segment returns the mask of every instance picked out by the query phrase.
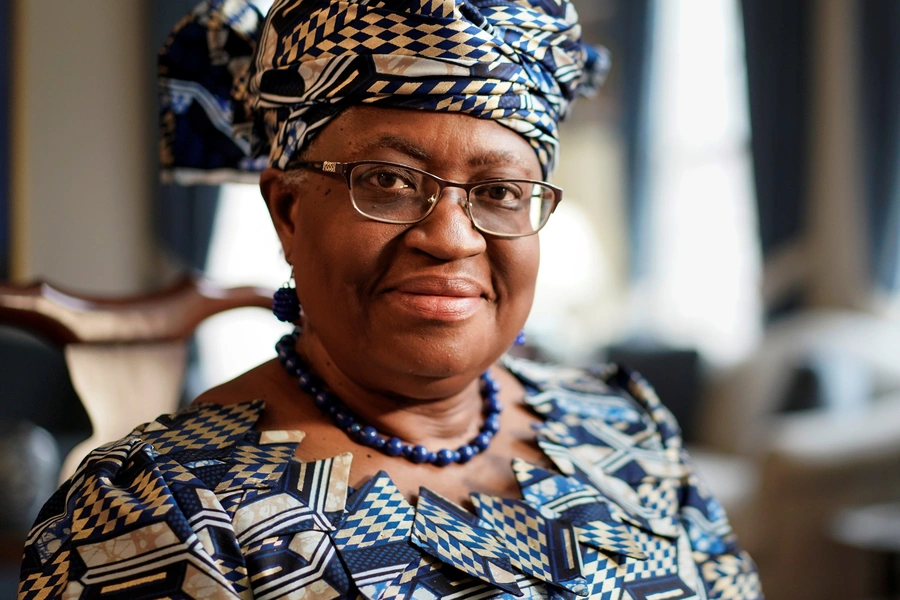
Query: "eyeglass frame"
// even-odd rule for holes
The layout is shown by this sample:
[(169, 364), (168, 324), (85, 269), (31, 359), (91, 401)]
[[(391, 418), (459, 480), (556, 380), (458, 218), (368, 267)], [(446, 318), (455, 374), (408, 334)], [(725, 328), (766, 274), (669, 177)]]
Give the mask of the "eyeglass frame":
[[(520, 178), (497, 178), (467, 183), (449, 181), (421, 169), (400, 163), (377, 160), (363, 160), (348, 162), (326, 161), (291, 161), (286, 168), (294, 167), (311, 169), (327, 175), (342, 175), (347, 184), (351, 203), (359, 214), (371, 220), (392, 224), (414, 224), (424, 221), (433, 211), (442, 197), (445, 189), (451, 187), (463, 190), (466, 194), (465, 212), (473, 226), (478, 231), (492, 236), (510, 239), (525, 237), (538, 233), (547, 223), (562, 199), (563, 189), (543, 181)], [(354, 168), (365, 163), (403, 168), (423, 175), (435, 181), (438, 185), (436, 199), (422, 217), (415, 220), (397, 220), (375, 217), (365, 213), (358, 206), (353, 196), (351, 174)], [(503, 183), (505, 182), (515, 182), (541, 185), (553, 192), (553, 203), (543, 223), (536, 230), (526, 233), (503, 233), (487, 230), (478, 225), (472, 215), (470, 191), (474, 188), (494, 183)]]

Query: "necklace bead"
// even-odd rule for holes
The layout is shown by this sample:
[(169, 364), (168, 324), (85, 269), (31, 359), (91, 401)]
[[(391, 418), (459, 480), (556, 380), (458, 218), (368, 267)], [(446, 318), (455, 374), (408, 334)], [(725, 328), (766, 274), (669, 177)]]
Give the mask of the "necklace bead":
[(442, 467), (454, 463), (463, 464), (487, 449), (500, 427), (500, 416), (502, 405), (497, 397), (499, 386), (486, 370), (480, 377), (481, 391), (484, 402), (484, 421), (477, 435), (469, 442), (456, 450), (444, 449), (434, 452), (421, 445), (411, 445), (396, 437), (390, 437), (380, 433), (372, 426), (361, 421), (337, 395), (324, 390), (324, 383), (309, 371), (294, 348), (301, 332), (296, 328), (293, 333), (283, 336), (276, 345), (277, 356), (287, 372), (297, 379), (299, 388), (313, 398), (314, 405), (353, 440), (362, 445), (373, 448), (391, 457), (403, 457), (416, 464), (432, 464)]

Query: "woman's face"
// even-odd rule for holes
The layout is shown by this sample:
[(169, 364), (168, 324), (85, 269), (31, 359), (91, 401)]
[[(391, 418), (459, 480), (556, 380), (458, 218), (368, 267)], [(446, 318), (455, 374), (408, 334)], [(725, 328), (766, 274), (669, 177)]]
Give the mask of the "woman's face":
[[(420, 223), (404, 225), (376, 222), (361, 215), (353, 208), (345, 179), (311, 170), (292, 180), (272, 169), (264, 174), (262, 186), (288, 261), (292, 264), (301, 303), (306, 314), (304, 337), (325, 349), (325, 354), (343, 374), (364, 388), (424, 399), (458, 391), (496, 360), (509, 347), (523, 325), (531, 307), (539, 258), (538, 236), (502, 240), (476, 231), (464, 210), (465, 191), (447, 187), (430, 215)], [(304, 156), (308, 161), (336, 161), (383, 160), (415, 167), (451, 181), (468, 182), (497, 178), (541, 179), (541, 169), (533, 148), (519, 135), (498, 123), (458, 114), (354, 106), (341, 114), (317, 136)]]

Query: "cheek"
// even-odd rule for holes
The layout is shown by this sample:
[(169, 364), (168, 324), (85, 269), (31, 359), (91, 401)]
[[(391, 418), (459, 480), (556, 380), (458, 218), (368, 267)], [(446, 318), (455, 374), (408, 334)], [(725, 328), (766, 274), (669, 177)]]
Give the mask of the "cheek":
[(373, 283), (383, 268), (387, 248), (390, 244), (391, 227), (359, 217), (350, 204), (333, 194), (316, 196), (299, 210), (294, 248), (297, 258), (293, 264), (301, 301), (307, 307), (311, 318), (319, 319), (332, 314), (339, 314), (346, 318), (363, 309), (357, 301)]
[(346, 262), (345, 256), (348, 244), (347, 228), (341, 225), (339, 199), (334, 190), (326, 186), (318, 186), (305, 191), (295, 207), (295, 227), (292, 247), (294, 272), (301, 301), (308, 311), (322, 304), (322, 299), (335, 287), (340, 279), (338, 275), (342, 265)]
[(537, 235), (515, 240), (498, 241), (492, 260), (498, 294), (501, 304), (507, 304), (517, 313), (530, 310), (533, 298), (540, 257), (540, 249)]

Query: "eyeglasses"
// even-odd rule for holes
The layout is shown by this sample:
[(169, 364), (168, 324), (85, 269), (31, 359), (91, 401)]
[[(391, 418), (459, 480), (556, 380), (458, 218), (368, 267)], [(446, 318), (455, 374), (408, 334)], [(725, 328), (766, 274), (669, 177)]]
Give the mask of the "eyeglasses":
[(326, 174), (343, 175), (348, 185), (353, 206), (361, 215), (380, 222), (399, 224), (410, 224), (422, 221), (432, 212), (445, 189), (451, 187), (464, 190), (467, 194), (465, 210), (474, 227), (484, 233), (499, 237), (512, 238), (532, 235), (543, 227), (562, 198), (562, 190), (545, 182), (523, 179), (493, 179), (469, 183), (451, 182), (421, 170), (400, 164), (380, 161), (336, 162), (297, 162), (288, 165), (317, 170)]

